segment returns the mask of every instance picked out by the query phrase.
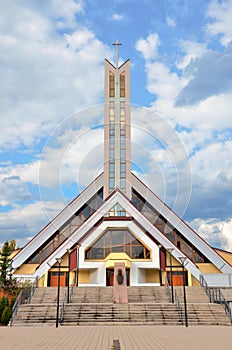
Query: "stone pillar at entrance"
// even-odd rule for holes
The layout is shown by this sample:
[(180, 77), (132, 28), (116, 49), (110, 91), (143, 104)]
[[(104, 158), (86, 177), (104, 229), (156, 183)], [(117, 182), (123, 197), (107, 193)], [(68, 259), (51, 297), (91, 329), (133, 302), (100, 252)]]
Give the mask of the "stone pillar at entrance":
[(128, 299), (127, 286), (126, 272), (125, 263), (121, 262), (116, 262), (118, 263), (114, 263), (114, 277), (113, 296), (113, 302), (116, 303), (128, 303)]

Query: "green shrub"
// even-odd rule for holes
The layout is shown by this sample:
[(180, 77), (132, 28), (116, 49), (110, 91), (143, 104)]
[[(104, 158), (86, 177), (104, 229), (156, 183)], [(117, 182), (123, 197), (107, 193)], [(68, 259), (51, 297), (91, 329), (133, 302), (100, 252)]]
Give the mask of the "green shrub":
[(8, 325), (8, 324), (10, 320), (12, 315), (12, 311), (10, 307), (9, 306), (5, 306), (5, 307), (3, 311), (1, 319), (1, 323), (4, 325)]
[(14, 305), (17, 298), (15, 297), (11, 299), (10, 305), (9, 305), (12, 310), (13, 305)]
[(8, 298), (5, 296), (4, 295), (0, 301), (0, 319), (1, 321), (2, 314), (6, 306), (10, 305), (9, 304)]

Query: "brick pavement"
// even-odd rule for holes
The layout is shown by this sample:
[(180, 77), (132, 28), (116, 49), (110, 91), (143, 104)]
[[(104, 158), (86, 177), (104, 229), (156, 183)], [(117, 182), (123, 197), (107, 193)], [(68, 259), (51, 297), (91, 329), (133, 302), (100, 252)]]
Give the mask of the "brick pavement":
[(114, 340), (120, 341), (121, 350), (191, 350), (195, 349), (202, 350), (232, 350), (232, 331), (231, 327), (191, 327), (187, 328), (183, 327), (153, 326), (101, 326), (61, 327), (57, 329), (52, 326), (46, 326), (42, 327), (0, 327), (0, 349), (9, 350), (34, 350), (39, 349), (54, 350), (111, 350)]

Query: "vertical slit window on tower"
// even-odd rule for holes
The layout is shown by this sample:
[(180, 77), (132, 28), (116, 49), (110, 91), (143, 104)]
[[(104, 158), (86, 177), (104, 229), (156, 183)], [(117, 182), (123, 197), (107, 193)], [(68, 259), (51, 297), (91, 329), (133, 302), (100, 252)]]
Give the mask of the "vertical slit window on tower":
[(110, 161), (110, 173), (114, 173), (115, 166), (113, 162), (112, 164)]
[(121, 171), (122, 173), (126, 171), (126, 164), (125, 163), (121, 163)]
[(110, 103), (109, 112), (109, 118), (112, 123), (115, 119), (115, 112), (114, 103)]
[(126, 149), (121, 149), (121, 158), (125, 158), (126, 155), (125, 150)]
[(110, 97), (115, 97), (115, 75), (111, 72), (110, 71), (109, 84), (109, 93)]
[(113, 188), (114, 190), (114, 185), (115, 181), (114, 183), (114, 178), (110, 178), (109, 184), (110, 186), (111, 192), (112, 190)]
[(121, 136), (126, 134), (125, 129), (125, 124), (122, 124), (121, 122), (120, 134)]
[(114, 149), (110, 149), (110, 159), (113, 159), (114, 157)]
[(110, 136), (116, 135), (115, 134), (115, 130), (113, 122), (112, 124), (111, 122), (109, 128), (110, 126)]
[(121, 143), (124, 144), (125, 144), (125, 135), (121, 135)]
[(125, 97), (125, 72), (124, 72), (120, 74), (120, 97)]
[(123, 121), (125, 121), (125, 103), (126, 102), (122, 101), (120, 103), (120, 119), (121, 123)]

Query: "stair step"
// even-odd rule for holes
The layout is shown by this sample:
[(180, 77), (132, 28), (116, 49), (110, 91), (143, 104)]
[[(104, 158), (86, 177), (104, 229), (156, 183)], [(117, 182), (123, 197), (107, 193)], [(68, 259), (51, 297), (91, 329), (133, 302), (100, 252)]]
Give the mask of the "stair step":
[[(176, 302), (173, 305), (170, 301), (170, 296), (165, 287), (127, 287), (129, 304), (113, 304), (113, 287), (81, 287), (79, 288), (74, 288), (71, 303), (66, 305), (64, 314), (63, 325), (69, 326), (94, 325), (176, 325), (184, 325), (180, 318)], [(13, 322), (13, 326), (47, 326), (54, 325), (56, 320), (57, 287), (50, 287), (46, 288), (37, 288), (30, 304), (21, 305)], [(220, 304), (211, 304), (205, 292), (202, 287), (186, 287), (188, 319), (189, 325), (231, 325), (229, 320)], [(183, 287), (174, 287), (178, 294), (184, 317), (183, 291)], [(60, 292), (60, 306), (68, 288), (62, 287)]]

